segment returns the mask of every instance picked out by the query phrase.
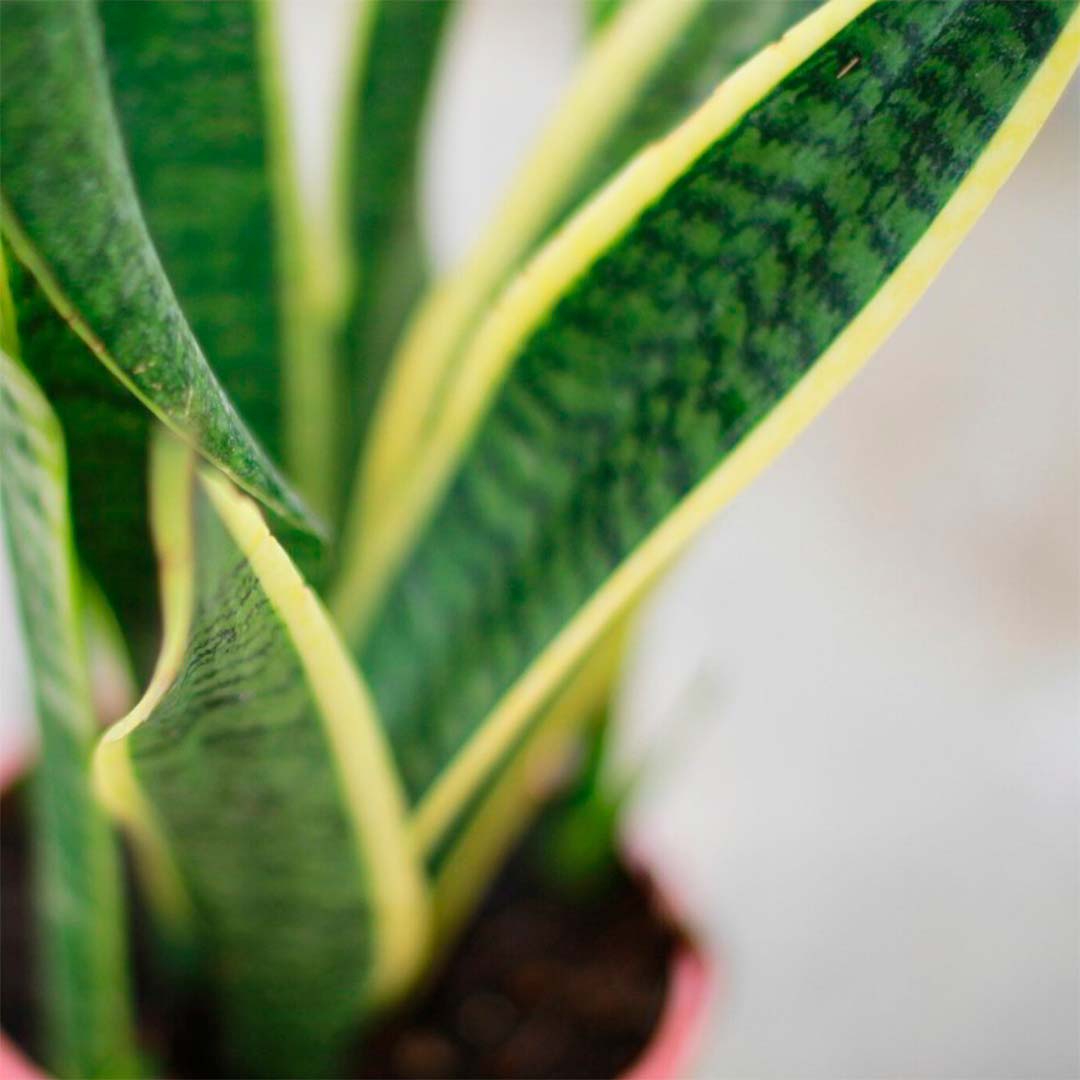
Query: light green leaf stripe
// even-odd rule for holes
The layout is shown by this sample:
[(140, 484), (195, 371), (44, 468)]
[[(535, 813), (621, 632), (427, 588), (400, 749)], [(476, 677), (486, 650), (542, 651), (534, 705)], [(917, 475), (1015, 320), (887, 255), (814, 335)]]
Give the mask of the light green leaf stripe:
[(100, 31), (94, 7), (80, 0), (61, 3), (13, 2), (5, 5), (1, 51), (0, 104), (4, 118), (5, 156), (0, 220), (12, 252), (31, 272), (53, 305), (106, 367), (158, 417), (245, 488), (286, 519), (311, 526), (306, 511), (245, 426), (211, 370), (181, 310), (146, 227), (133, 184), (110, 95)]
[(358, 484), (346, 550), (353, 558), (341, 587), (338, 609), (346, 626), (363, 610), (365, 596), (383, 582), (383, 568), (368, 561), (368, 554), (379, 549), (384, 525), (383, 508), (407, 487), (441, 407), (456, 382), (468, 335), (489, 300), (544, 236), (651, 140), (659, 139), (703, 101), (721, 79), (815, 8), (818, 0), (724, 0), (637, 0), (624, 6), (599, 38), (509, 190), (497, 214), (468, 258), (431, 291), (411, 321), (393, 362), (387, 387), (375, 416)]
[[(91, 791), (89, 761), (96, 732), (86, 655), (78, 611), (79, 589), (68, 514), (65, 451), (59, 424), (43, 396), (23, 367), (5, 352), (0, 354), (0, 443), (4, 465), (0, 477), (4, 520), (31, 670), (41, 742), (41, 758), (33, 778), (33, 848), (36, 859), (36, 914), (42, 976), (50, 990), (43, 998), (45, 1063), (59, 1076), (79, 1079), (136, 1075), (126, 943), (126, 924), (115, 838)], [(9, 318), (4, 315), (4, 348), (14, 345)]]
[(1014, 167), (1062, 91), (1080, 52), (1076, 2), (923, 2), (900, 4), (833, 0), (730, 78), (692, 118), (640, 156), (541, 250), (489, 314), (470, 344), (461, 379), (432, 437), (406, 535), (426, 517), (423, 533), (382, 604), (361, 657), (416, 810), (416, 842), (429, 852), (560, 683), (717, 509), (736, 495), (835, 395), (913, 305)]
[(333, 607), (343, 624), (351, 628), (360, 618), (374, 572), (365, 551), (381, 527), (381, 510), (396, 497), (417, 447), (425, 440), (435, 400), (478, 311), (551, 220), (596, 144), (630, 107), (638, 90), (702, 0), (636, 0), (616, 33), (605, 34), (600, 44), (590, 53), (556, 113), (523, 164), (489, 227), (463, 265), (437, 283), (411, 318), (390, 365), (385, 385), (371, 420), (349, 504), (342, 549), (347, 557)]
[[(343, 409), (345, 386), (339, 337), (349, 274), (341, 224), (333, 213), (303, 197), (296, 168), (298, 153), (282, 60), (286, 44), (280, 0), (254, 0), (253, 7), (261, 85), (267, 128), (267, 149), (275, 208), (278, 270), (277, 291), (283, 337), (281, 396), (283, 454), (290, 474), (310, 504), (329, 523), (335, 518), (344, 468)], [(371, 4), (361, 5), (359, 23)]]
[(624, 0), (584, 0), (585, 19), (587, 31), (591, 34), (596, 34), (603, 31), (624, 4)]
[(366, 1012), (403, 991), (427, 950), (427, 890), (406, 830), (405, 802), (369, 696), (321, 605), (269, 532), (254, 503), (217, 474), (196, 470), (192, 453), (164, 433), (154, 447), (152, 516), (162, 571), (165, 640), (157, 671), (141, 703), (100, 742), (96, 763), (98, 791), (135, 840), (159, 903), (191, 922), (206, 955), (209, 975), (218, 991), (234, 1067), (241, 1075), (333, 1076), (338, 1057)]

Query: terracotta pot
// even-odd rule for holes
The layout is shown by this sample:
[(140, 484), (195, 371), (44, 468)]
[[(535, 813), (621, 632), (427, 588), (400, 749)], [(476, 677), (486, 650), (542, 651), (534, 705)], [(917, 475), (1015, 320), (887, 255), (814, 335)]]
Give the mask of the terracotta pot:
[[(684, 937), (676, 949), (671, 962), (666, 999), (654, 1033), (638, 1060), (619, 1080), (685, 1080), (700, 1040), (713, 987), (714, 972), (707, 956), (689, 937)], [(35, 1065), (0, 1030), (0, 1080), (51, 1080)], [(672, 918), (679, 922), (680, 906), (672, 902), (671, 893), (657, 884), (658, 876), (652, 868), (652, 862), (637, 851), (632, 860), (636, 868), (649, 867), (645, 872), (660, 906)], [(23, 771), (21, 763), (0, 762), (0, 790), (6, 789)]]

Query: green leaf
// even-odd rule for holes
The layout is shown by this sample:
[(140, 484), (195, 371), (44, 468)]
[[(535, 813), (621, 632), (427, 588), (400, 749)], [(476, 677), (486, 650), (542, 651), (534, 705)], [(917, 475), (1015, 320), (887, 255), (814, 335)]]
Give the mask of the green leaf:
[(627, 628), (625, 624), (615, 626), (561, 684), (550, 702), (541, 707), (539, 718), (520, 733), (485, 777), (461, 804), (454, 818), (428, 850), (428, 866), (432, 884), (437, 947), (445, 950), (482, 897), (484, 888), (511, 847), (566, 776), (585, 727), (607, 711), (611, 686), (616, 680), (624, 653)]
[(263, 445), (278, 458), (282, 447), (282, 332), (277, 306), (279, 239), (276, 233), (265, 98), (255, 3), (244, 0), (223, 0), (210, 4), (151, 2), (97, 4), (110, 86), (121, 135), (149, 232), (182, 310), (224, 388)]
[(350, 98), (339, 149), (343, 205), (356, 262), (346, 327), (347, 383), (356, 398), (348, 426), (353, 435), (349, 461), (353, 461), (400, 331), (428, 276), (428, 257), (421, 233), (418, 181), (419, 151), (435, 64), (454, 4), (449, 0), (430, 0), (424, 3), (382, 2), (367, 5), (369, 23), (359, 35)]
[(157, 669), (142, 701), (103, 738), (95, 761), (100, 794), (131, 835), (153, 905), (170, 923), (190, 929), (201, 943), (222, 1013), (232, 1065), (242, 1075), (321, 1076), (333, 1074), (337, 1059), (367, 1011), (403, 990), (423, 957), (427, 931), (426, 888), (405, 829), (405, 803), (370, 697), (319, 602), (266, 527), (255, 505), (216, 473), (196, 470), (191, 452), (165, 433), (153, 446), (152, 519), (161, 568), (165, 634)]
[(585, 0), (586, 27), (590, 34), (596, 34), (604, 30), (618, 12), (625, 4), (625, 0)]
[(10, 265), (12, 291), (23, 360), (42, 389), (59, 419), (68, 452), (68, 492), (76, 544), (81, 562), (101, 589), (124, 629), (125, 638), (139, 676), (147, 675), (152, 664), (159, 621), (154, 564), (147, 523), (147, 448), (152, 417), (144, 407), (93, 358), (85, 344), (58, 315), (32, 277), (17, 262)]
[(531, 153), (527, 156), (493, 220), (468, 258), (429, 293), (407, 327), (375, 415), (354, 493), (344, 550), (349, 557), (336, 606), (345, 626), (361, 620), (370, 589), (383, 583), (382, 568), (369, 565), (368, 552), (381, 544), (383, 508), (410, 483), (418, 453), (456, 381), (471, 330), (490, 299), (539, 242), (645, 144), (660, 137), (702, 101), (736, 67), (817, 6), (817, 0), (724, 0), (637, 0), (622, 7), (586, 59)]
[[(36, 917), (43, 983), (44, 1039), (49, 1067), (61, 1076), (75, 1078), (132, 1076), (136, 1069), (127, 960), (125, 916), (115, 838), (91, 791), (89, 762), (96, 731), (86, 654), (78, 610), (79, 590), (68, 511), (65, 451), (60, 427), (45, 398), (23, 367), (5, 352), (0, 354), (0, 444), (4, 457), (0, 493), (32, 678), (41, 742), (41, 757), (33, 779), (33, 849), (36, 860)], [(9, 320), (5, 318), (5, 348), (13, 346)]]
[[(277, 313), (278, 247), (284, 242), (273, 211), (268, 97), (262, 83), (269, 78), (255, 5), (246, 1), (213, 4), (121, 3), (98, 4), (110, 87), (141, 204), (156, 248), (185, 313), (225, 387), (264, 442), (277, 452), (282, 442), (283, 327)], [(147, 448), (152, 415), (95, 358), (54, 309), (33, 278), (16, 265), (12, 267), (16, 309), (24, 340), (23, 357), (58, 413), (71, 454), (71, 495), (77, 547), (119, 618), (141, 679), (149, 675), (158, 627), (157, 598), (146, 520)]]
[(361, 656), (414, 806), (417, 845), (430, 852), (571, 671), (715, 512), (753, 478), (843, 386), (913, 305), (1022, 155), (1062, 91), (1080, 50), (1077, 1), (868, 3), (833, 0), (743, 68), (689, 120), (639, 157), (541, 250), (483, 320), (392, 529), (398, 551), (423, 527), (382, 603)]
[(6, 5), (0, 54), (3, 70), (0, 91), (5, 130), (2, 227), (13, 254), (29, 270), (56, 309), (105, 366), (157, 416), (273, 510), (300, 524), (309, 524), (309, 516), (242, 421), (211, 370), (180, 307), (148, 232), (134, 187), (110, 94), (99, 26), (93, 6), (73, 0), (65, 3), (14, 2)]

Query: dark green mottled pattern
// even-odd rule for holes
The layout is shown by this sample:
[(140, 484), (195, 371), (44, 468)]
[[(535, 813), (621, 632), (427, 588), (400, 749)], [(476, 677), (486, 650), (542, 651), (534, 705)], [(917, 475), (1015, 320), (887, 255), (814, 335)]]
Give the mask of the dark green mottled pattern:
[(69, 454), (68, 475), (71, 512), (80, 559), (104, 593), (125, 634), (140, 683), (150, 676), (159, 630), (158, 591), (147, 517), (147, 448), (152, 418), (148, 411), (95, 360), (84, 344), (55, 312), (30, 275), (16, 264), (10, 264), (11, 283), (23, 359), (47, 396), (61, 424)]
[[(821, 0), (706, 0), (637, 91), (629, 110), (599, 139), (558, 201), (537, 236), (530, 238), (507, 273), (514, 272), (562, 223), (637, 153), (652, 141), (660, 138), (701, 104), (725, 77), (821, 4)], [(451, 368), (441, 387), (440, 395), (453, 386), (455, 368)], [(469, 339), (467, 334), (459, 345), (464, 346)], [(611, 11), (605, 17), (605, 23), (615, 12)]]
[(355, 453), (394, 345), (404, 321), (428, 274), (427, 255), (421, 233), (418, 182), (418, 161), (426, 104), (443, 34), (454, 6), (452, 0), (428, 0), (419, 4), (380, 0), (374, 13), (358, 94), (351, 110), (352, 124), (345, 132), (346, 144), (341, 150), (351, 237), (357, 262), (357, 290), (350, 309), (346, 337), (350, 386), (354, 388), (356, 413), (350, 424)]
[[(0, 355), (0, 447), (3, 459), (0, 487), (8, 546), (15, 573), (24, 639), (30, 664), (41, 747), (40, 761), (33, 778), (32, 846), (35, 857), (35, 917), (43, 1023), (41, 1043), (48, 1067), (58, 1076), (80, 1078), (132, 1076), (135, 1066), (124, 913), (116, 840), (91, 790), (89, 762), (96, 731), (85, 652), (79, 623), (78, 590), (68, 513), (63, 439), (57, 422), (31, 378), (12, 359)], [(25, 974), (5, 971), (5, 978)]]
[(790, 76), (696, 162), (571, 289), (525, 344), (456, 477), (385, 604), (362, 659), (414, 798), (419, 798), (508, 687), (624, 559), (774, 406), (873, 295), (934, 220), (1055, 41), (1075, 2), (951, 2), (874, 5)]
[(196, 614), (181, 673), (149, 720), (131, 736), (135, 772), (160, 817), (194, 901), (237, 1075), (332, 1076), (335, 1058), (359, 1017), (372, 948), (365, 877), (320, 719), (291, 640), (245, 559), (202, 492), (196, 494)]
[(275, 232), (266, 134), (267, 114), (260, 77), (256, 14), (252, 0), (217, 0), (211, 4), (152, 0), (108, 0), (98, 5), (113, 95), (124, 143), (150, 233), (180, 304), (208, 360), (243, 417), (270, 452), (281, 457), (281, 342), (276, 303), (278, 240)]
[(146, 229), (132, 183), (109, 94), (99, 28), (93, 7), (77, 0), (60, 3), (13, 2), (3, 5), (4, 32), (0, 38), (0, 100), (4, 129), (3, 222), (15, 256), (24, 260), (32, 255), (45, 267), (89, 334), (98, 338), (116, 369), (162, 417), (267, 504), (298, 520), (306, 514), (243, 424), (210, 369), (180, 309)]
[(691, 18), (658, 67), (636, 95), (632, 109), (594, 149), (584, 170), (562, 207), (564, 213), (582, 201), (648, 143), (662, 137), (676, 123), (701, 104), (727, 75), (819, 6), (822, 0), (706, 0), (698, 14)]

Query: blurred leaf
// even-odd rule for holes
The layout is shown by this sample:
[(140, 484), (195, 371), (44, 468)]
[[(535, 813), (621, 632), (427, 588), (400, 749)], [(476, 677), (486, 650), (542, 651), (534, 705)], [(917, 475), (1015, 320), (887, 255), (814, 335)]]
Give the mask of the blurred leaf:
[(381, 604), (361, 656), (414, 805), (418, 842), (430, 852), (591, 647), (625, 614), (710, 517), (761, 471), (849, 379), (914, 304), (1029, 145), (1076, 65), (1080, 24), (1070, 2), (929, 2), (886, 4), (833, 0), (746, 67), (685, 124), (643, 154), (545, 246), (490, 312), (473, 339), (458, 380), (391, 528), (397, 552), (423, 527)]
[[(405, 3), (384, 0), (369, 5), (368, 23), (359, 34), (349, 101), (338, 149), (342, 179), (341, 198), (355, 260), (353, 291), (348, 303), (345, 349), (352, 414), (348, 427), (352, 437), (348, 461), (354, 462), (368, 418), (406, 316), (419, 295), (428, 273), (428, 259), (421, 231), (419, 196), (420, 148), (433, 74), (454, 5), (452, 0)], [(341, 479), (346, 482), (353, 474), (351, 469)]]
[(182, 309), (221, 383), (263, 445), (278, 458), (282, 448), (282, 329), (277, 308), (279, 239), (275, 225), (268, 131), (269, 107), (264, 90), (256, 5), (248, 0), (220, 0), (214, 3), (177, 3), (154, 0), (141, 3), (98, 2), (110, 87), (125, 148), (149, 232)]
[(62, 3), (13, 2), (6, 5), (0, 53), (3, 69), (0, 91), (5, 141), (2, 214), (3, 231), (14, 256), (30, 271), (53, 306), (114, 376), (177, 433), (274, 510), (296, 523), (309, 524), (307, 513), (243, 423), (213, 373), (179, 305), (146, 226), (125, 155), (122, 136), (113, 107), (96, 8), (81, 0)]
[(585, 0), (584, 4), (587, 30), (592, 34), (598, 33), (605, 29), (612, 19), (625, 4), (627, 0)]
[(428, 865), (432, 881), (438, 946), (445, 949), (481, 897), (484, 888), (508, 851), (540, 810), (573, 774), (575, 753), (580, 749), (583, 728), (602, 722), (607, 713), (609, 688), (617, 676), (624, 651), (627, 626), (617, 624), (559, 687), (549, 703), (543, 706), (539, 720), (525, 729), (459, 809), (454, 819), (428, 853)]
[[(65, 1078), (132, 1076), (137, 1071), (127, 961), (125, 914), (115, 839), (91, 792), (88, 763), (96, 732), (86, 654), (78, 610), (79, 590), (68, 511), (65, 451), (60, 427), (45, 398), (19, 362), (0, 352), (0, 444), (3, 455), (0, 495), (32, 679), (42, 751), (33, 780), (32, 849), (36, 864), (34, 913), (43, 980), (49, 991), (42, 996), (44, 1048), (49, 1067)], [(5, 347), (14, 344), (5, 318)], [(29, 977), (28, 973), (6, 972), (6, 977)]]
[(362, 620), (371, 591), (385, 583), (385, 567), (368, 559), (383, 542), (385, 505), (401, 498), (423, 456), (427, 438), (460, 376), (469, 336), (490, 300), (537, 245), (637, 152), (698, 106), (731, 71), (817, 6), (817, 0), (724, 0), (637, 0), (624, 6), (586, 59), (507, 192), (496, 215), (469, 256), (430, 291), (410, 322), (392, 364), (384, 393), (376, 412), (356, 483), (344, 550), (348, 559), (336, 606), (346, 627)]
[(427, 925), (425, 885), (405, 830), (405, 806), (370, 698), (319, 602), (269, 532), (254, 504), (209, 469), (197, 472), (191, 452), (163, 432), (153, 448), (152, 519), (161, 568), (166, 637), (153, 679), (142, 701), (104, 737), (95, 763), (100, 794), (130, 833), (154, 907), (173, 925), (189, 926), (203, 945), (221, 1008), (232, 1066), (243, 1075), (328, 1076), (367, 1009), (403, 991), (424, 954)]

